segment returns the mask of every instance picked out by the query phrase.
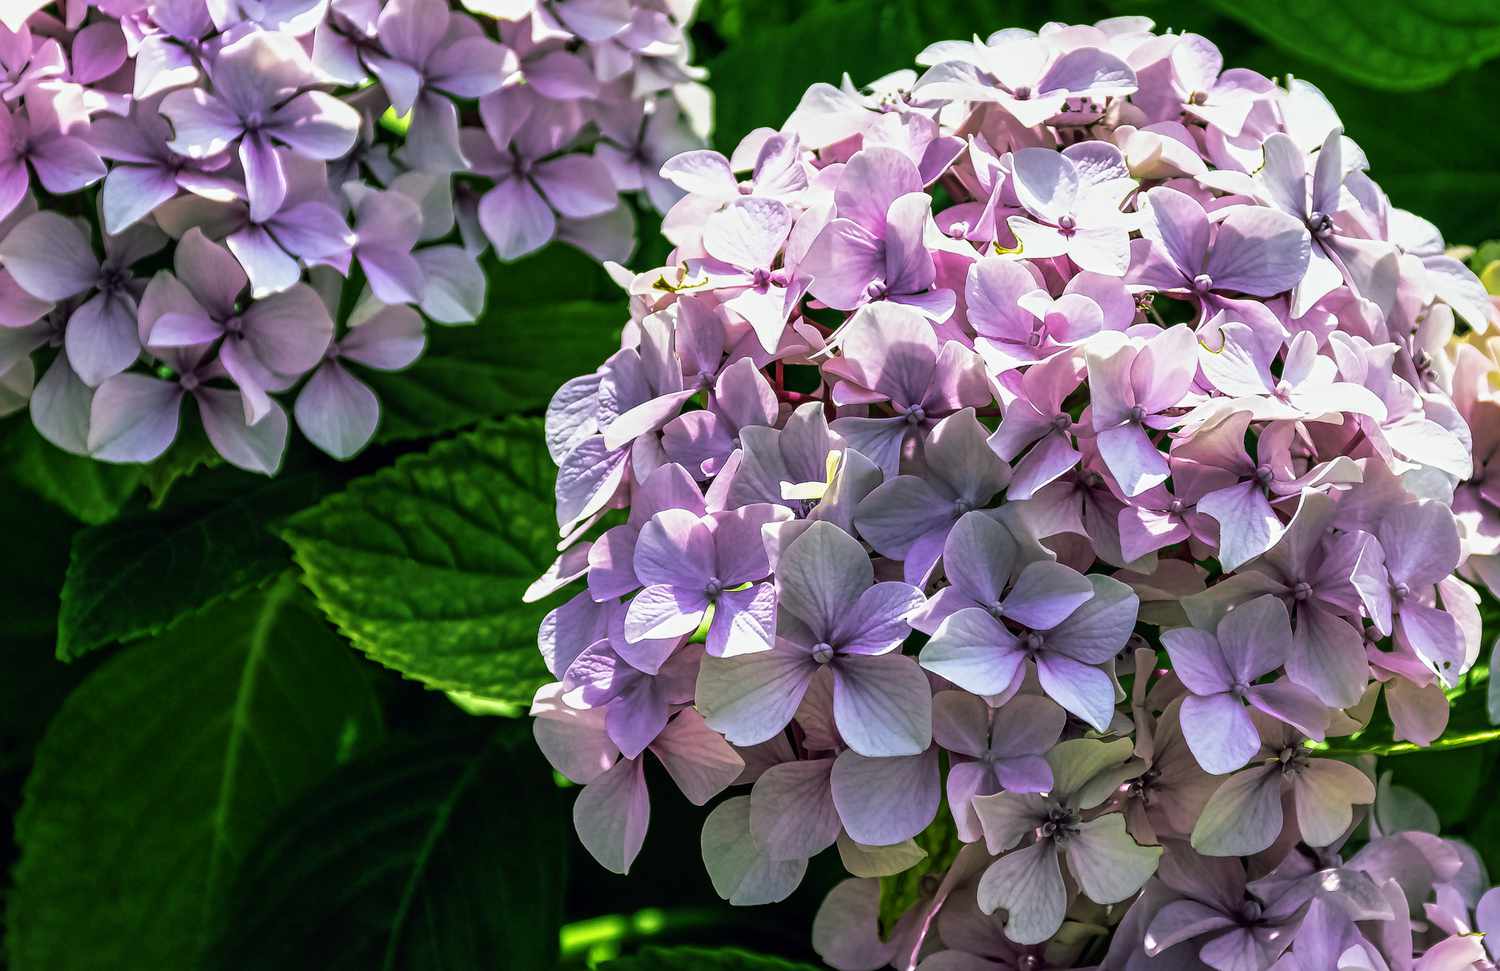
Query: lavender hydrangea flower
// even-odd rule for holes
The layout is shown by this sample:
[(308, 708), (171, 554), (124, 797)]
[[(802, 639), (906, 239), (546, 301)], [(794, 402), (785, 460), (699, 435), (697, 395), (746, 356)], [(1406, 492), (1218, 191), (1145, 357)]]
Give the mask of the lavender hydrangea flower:
[(1077, 739), (1057, 744), (1046, 756), (1053, 772), (1053, 785), (1045, 795), (1005, 793), (976, 797), (973, 802), (990, 852), (1003, 855), (985, 871), (978, 888), (979, 907), (986, 912), (1006, 910), (1005, 936), (1020, 944), (1037, 944), (1050, 938), (1061, 926), (1069, 901), (1063, 877), (1063, 861), (1080, 892), (1097, 903), (1113, 903), (1135, 894), (1155, 870), (1162, 848), (1141, 846), (1127, 834), (1122, 814), (1109, 812), (1086, 820), (1083, 814), (1099, 805), (1114, 788), (1140, 770), (1129, 763), (1130, 743), (1124, 739), (1109, 743), (1088, 739)]
[(925, 751), (931, 740), (931, 693), (924, 675), (913, 660), (896, 651), (910, 629), (906, 618), (924, 601), (920, 592), (908, 584), (892, 581), (875, 583), (867, 555), (857, 542), (831, 523), (815, 522), (788, 546), (778, 562), (778, 636), (773, 650), (731, 659), (705, 661), (698, 685), (698, 703), (709, 724), (739, 745), (755, 744), (774, 735), (790, 720), (815, 674), (826, 665), (833, 671), (835, 717), (839, 732), (854, 751), (870, 757), (912, 755)]
[(772, 587), (760, 581), (771, 572), (761, 535), (762, 527), (790, 517), (783, 507), (760, 504), (700, 517), (688, 510), (670, 509), (658, 513), (642, 529), (633, 554), (635, 573), (646, 586), (632, 599), (625, 621), (625, 636), (631, 643), (694, 633), (712, 607), (712, 618), (707, 634), (707, 651), (714, 657), (732, 657), (769, 650), (776, 625)]
[(206, 158), (236, 145), (244, 169), (252, 219), (262, 222), (280, 209), (288, 188), (281, 154), (285, 149), (319, 160), (335, 159), (352, 148), (360, 126), (358, 112), (322, 91), (308, 90), (317, 81), (310, 60), (295, 39), (280, 33), (254, 32), (224, 47), (214, 59), (214, 94), (195, 88), (171, 92), (162, 99), (160, 110), (174, 128), (172, 147), (191, 158)]
[[(923, 667), (978, 695), (1000, 695), (1010, 691), (1032, 663), (1044, 692), (1068, 711), (1103, 732), (1113, 716), (1115, 685), (1099, 665), (1111, 660), (1124, 645), (1137, 617), (1138, 597), (1124, 583), (1099, 575), (1083, 576), (1063, 564), (1042, 560), (1021, 568), (1002, 597), (996, 586), (984, 592), (989, 601), (982, 606), (961, 608), (944, 619), (920, 654)], [(994, 540), (982, 533), (982, 542)]]
[(38, 299), (59, 302), (77, 298), (80, 302), (68, 318), (65, 340), (71, 365), (82, 381), (91, 387), (131, 366), (141, 349), (136, 320), (143, 284), (129, 272), (132, 265), (165, 245), (162, 234), (145, 226), (120, 236), (106, 237), (106, 256), (100, 261), (79, 225), (53, 212), (38, 212), (25, 218), (0, 241), (0, 261), (20, 288)]
[(1183, 736), (1205, 771), (1221, 775), (1243, 767), (1260, 749), (1260, 736), (1246, 709), (1247, 705), (1291, 725), (1309, 737), (1321, 740), (1328, 720), (1328, 712), (1313, 693), (1288, 681), (1257, 685), (1257, 680), (1284, 665), (1292, 635), (1286, 607), (1275, 597), (1263, 596), (1231, 610), (1219, 623), (1214, 634), (1189, 627), (1163, 631), (1161, 636), (1177, 675), (1192, 693), (1182, 702), (1181, 717)]

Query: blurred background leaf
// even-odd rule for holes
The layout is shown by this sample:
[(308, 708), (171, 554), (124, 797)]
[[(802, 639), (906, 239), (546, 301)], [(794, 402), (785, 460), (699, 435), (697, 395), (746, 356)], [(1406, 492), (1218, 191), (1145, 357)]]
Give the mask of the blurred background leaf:
[(567, 806), (523, 724), (478, 719), (457, 731), (418, 743), (396, 742), (341, 770), (282, 813), (252, 853), (228, 903), (229, 925), (205, 967), (236, 971), (283, 971), (294, 968), (359, 971), (438, 971), (442, 969), (550, 968), (556, 960), (566, 870), (554, 854), (567, 835)]
[(380, 737), (381, 713), (360, 661), (303, 602), (289, 575), (264, 592), (224, 603), (161, 636), (115, 655), (91, 674), (61, 707), (38, 748), (15, 827), (20, 856), (7, 905), (8, 955), (15, 971), (113, 968), (118, 971), (194, 969), (224, 916), (222, 905), (239, 866), (273, 813)]

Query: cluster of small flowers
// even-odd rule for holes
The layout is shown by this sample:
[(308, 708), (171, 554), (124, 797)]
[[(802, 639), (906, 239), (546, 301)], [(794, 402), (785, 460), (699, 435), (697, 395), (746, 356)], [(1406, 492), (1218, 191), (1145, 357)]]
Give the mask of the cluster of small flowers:
[[(425, 349), (423, 316), (443, 325), (473, 322), (483, 310), (486, 280), (478, 258), (491, 245), (501, 260), (515, 259), (560, 238), (602, 260), (626, 257), (634, 245), (634, 218), (621, 193), (643, 192), (663, 212), (682, 194), (656, 173), (664, 159), (700, 144), (708, 105), (682, 31), (695, 0), (465, 0), (466, 14), (446, 0), (72, 0), (6, 0), (0, 17), (0, 414), (27, 406), (41, 435), (68, 451), (112, 462), (150, 462), (176, 440), (183, 400), (193, 398), (208, 439), (227, 462), (269, 475), (279, 467), (288, 436), (288, 415), (271, 395), (296, 389), (294, 419), (309, 440), (335, 457), (348, 458), (372, 438), (380, 415), (377, 397), (349, 366), (395, 371), (412, 363)], [(39, 382), (32, 356), (43, 347), (56, 349)]]
[(669, 160), (661, 174), (688, 193), (665, 217), (671, 265), (621, 277), (633, 309), (620, 352), (559, 390), (547, 413), (563, 551), (531, 596), (587, 585), (544, 619), (538, 644), (554, 678), (533, 703), (535, 738), (559, 772), (581, 785), (573, 816), (581, 841), (605, 868), (627, 871), (648, 830), (647, 751), (696, 805), (742, 785), (706, 817), (701, 850), (717, 891), (736, 905), (781, 900), (800, 883), (810, 857), (834, 846), (855, 878), (890, 875), (915, 865), (949, 828), (963, 848), (938, 887), (883, 940), (874, 933), (879, 886), (856, 878), (832, 895), (818, 918), (819, 951), (837, 968), (999, 969), (1056, 967), (1269, 969), (1489, 967), (1473, 926), (1500, 923), (1476, 855), (1433, 835), (1375, 826), (1372, 769), (1319, 751), (1369, 724), (1381, 694), (1398, 738), (1427, 745), (1446, 728), (1448, 696), (1480, 652), (1479, 594), (1456, 573), (1478, 539), (1455, 516), (1455, 487), (1477, 492), (1460, 380), (1440, 373), (1456, 319), (1480, 332), (1496, 317), (1484, 289), (1427, 222), (1391, 206), (1317, 89), (1223, 66), (1212, 42), (1126, 18), (933, 45), (918, 57), (926, 71), (811, 88), (781, 129), (752, 132), (730, 157), (699, 150)]

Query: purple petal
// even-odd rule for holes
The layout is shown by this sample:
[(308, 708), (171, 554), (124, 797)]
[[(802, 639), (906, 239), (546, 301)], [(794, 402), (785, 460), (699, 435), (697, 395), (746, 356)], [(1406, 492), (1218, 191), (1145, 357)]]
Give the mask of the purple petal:
[(709, 656), (728, 657), (770, 650), (774, 640), (776, 625), (776, 599), (774, 587), (769, 583), (760, 583), (743, 590), (723, 592), (716, 601), (713, 619), (708, 635), (706, 648)]
[(784, 861), (811, 858), (834, 843), (843, 827), (835, 806), (829, 775), (835, 763), (832, 758), (815, 760), (785, 763), (771, 767), (756, 780), (751, 796), (751, 830), (757, 842), (773, 860)]
[(858, 542), (836, 526), (825, 522), (815, 522), (791, 543), (782, 554), (778, 567), (778, 589), (781, 608), (806, 623), (817, 637), (827, 637), (835, 628), (848, 608), (873, 581), (873, 568), (868, 555)]
[(64, 351), (57, 355), (42, 378), (32, 391), (30, 413), (33, 425), (45, 439), (63, 450), (76, 454), (86, 454), (87, 436), (89, 432), (90, 404), (94, 392), (77, 377)]
[(328, 362), (317, 370), (299, 392), (294, 405), (294, 417), (303, 434), (319, 448), (338, 459), (347, 459), (361, 450), (373, 438), (380, 415), (379, 403), (372, 390), (336, 362)]
[(387, 307), (352, 327), (339, 343), (339, 356), (378, 370), (395, 371), (409, 366), (420, 356), (425, 346), (425, 338), (421, 318), (415, 311), (405, 307)]
[(770, 651), (723, 659), (705, 657), (701, 666), (696, 695), (696, 707), (710, 727), (719, 732), (731, 743), (740, 746), (754, 745), (773, 737), (790, 722), (803, 698), (817, 666), (807, 654), (797, 650), (778, 647)]
[(1183, 735), (1200, 766), (1209, 774), (1220, 775), (1232, 772), (1245, 766), (1260, 748), (1259, 734), (1242, 703), (1226, 692), (1203, 696), (1190, 694), (1184, 698), (1179, 712)]
[(137, 310), (134, 300), (124, 294), (116, 295), (97, 293), (76, 309), (69, 319), (65, 337), (69, 358), (80, 378), (89, 386), (97, 386), (101, 381), (126, 369), (136, 360), (141, 351), (137, 327)]
[(38, 212), (28, 217), (11, 230), (0, 244), (0, 261), (19, 285), (29, 293), (44, 300), (59, 301), (81, 293), (93, 287), (99, 277), (99, 260), (77, 224), (54, 212)]
[(931, 748), (922, 754), (895, 758), (866, 758), (849, 749), (839, 755), (832, 769), (832, 799), (849, 837), (861, 845), (886, 846), (898, 844), (920, 833), (935, 817), (941, 799), (939, 750)]
[(1034, 630), (1047, 630), (1060, 624), (1094, 596), (1094, 587), (1086, 577), (1069, 567), (1053, 561), (1036, 561), (1022, 570), (1010, 592), (1002, 602), (1002, 611), (1006, 617)]
[(626, 874), (642, 846), (649, 824), (650, 804), (641, 761), (622, 758), (607, 772), (590, 783), (578, 794), (573, 807), (573, 819), (580, 841), (601, 866), (613, 873)]
[(200, 387), (195, 393), (204, 430), (216, 450), (229, 463), (245, 470), (273, 476), (279, 468), (286, 447), (288, 424), (286, 415), (279, 404), (271, 401), (268, 413), (253, 426), (245, 425), (244, 406), (239, 392)]
[(246, 187), (250, 205), (250, 219), (256, 223), (268, 221), (281, 207), (287, 195), (287, 177), (280, 152), (263, 131), (245, 134), (239, 148), (239, 157), (245, 172)]
[(745, 769), (745, 762), (724, 739), (706, 725), (701, 715), (695, 710), (688, 708), (678, 713), (652, 744), (651, 751), (658, 757), (681, 792), (695, 805), (703, 805), (734, 782)]
[(1114, 713), (1115, 695), (1114, 683), (1106, 673), (1097, 667), (1077, 661), (1070, 657), (1048, 654), (1038, 658), (1036, 663), (1038, 679), (1046, 694), (1071, 713), (1087, 722), (1098, 731), (1106, 731)]
[(1208, 695), (1229, 691), (1234, 686), (1235, 677), (1224, 657), (1217, 639), (1207, 632), (1190, 628), (1178, 628), (1161, 631), (1160, 640), (1167, 650), (1174, 672), (1187, 688), (1195, 694)]
[(1044, 840), (1004, 855), (985, 871), (978, 885), (979, 907), (985, 912), (1005, 911), (1005, 937), (1019, 944), (1040, 944), (1053, 936), (1061, 926), (1068, 903), (1056, 846), (1051, 840)]
[(586, 218), (603, 214), (620, 204), (608, 172), (602, 161), (590, 155), (570, 154), (537, 165), (532, 175), (538, 188), (558, 214), (571, 218)]
[(30, 145), (29, 158), (36, 175), (48, 192), (58, 195), (72, 194), (104, 178), (107, 166), (85, 139), (73, 136), (53, 135), (34, 139)]
[(182, 390), (179, 385), (136, 374), (119, 374), (105, 381), (95, 392), (90, 410), (88, 447), (90, 455), (103, 461), (122, 462), (149, 462), (164, 453), (174, 440), (178, 429)]
[(105, 178), (102, 191), (101, 205), (106, 233), (117, 234), (150, 214), (156, 207), (177, 195), (178, 187), (175, 175), (168, 170), (154, 166), (116, 165)]
[(834, 713), (839, 732), (854, 751), (870, 757), (915, 755), (926, 750), (931, 743), (931, 691), (926, 676), (912, 659), (902, 655), (888, 654), (876, 656), (855, 655), (837, 658), (834, 673)]
[(760, 198), (749, 198), (737, 200), (709, 218), (703, 229), (703, 245), (709, 255), (726, 263), (746, 269), (770, 268), (785, 242), (792, 226), (792, 215), (785, 205), (777, 200)]
[(1292, 637), (1289, 619), (1285, 605), (1276, 596), (1264, 595), (1241, 605), (1228, 612), (1218, 624), (1217, 635), (1220, 648), (1236, 683), (1247, 684), (1278, 668), (1285, 662)]
[(551, 240), (556, 231), (556, 218), (551, 207), (538, 191), (527, 182), (516, 178), (505, 178), (481, 198), (478, 213), (481, 226), (502, 260), (514, 260), (541, 247)]
[(922, 667), (966, 690), (982, 695), (998, 694), (1006, 690), (1015, 679), (1025, 657), (1014, 636), (984, 609), (975, 607), (959, 610), (945, 619), (921, 651), (920, 662)]
[(1246, 693), (1246, 700), (1257, 709), (1295, 728), (1303, 734), (1317, 741), (1323, 740), (1330, 718), (1330, 711), (1312, 692), (1284, 679), (1275, 683), (1251, 685)]
[(1215, 289), (1237, 291), (1257, 296), (1268, 297), (1292, 289), (1306, 272), (1310, 259), (1311, 239), (1305, 227), (1298, 221), (1283, 213), (1263, 207), (1234, 207), (1219, 224), (1204, 272), (1212, 278)]
[(224, 242), (240, 264), (252, 285), (252, 294), (257, 297), (288, 289), (300, 280), (302, 271), (296, 259), (289, 255), (264, 227), (252, 225), (230, 234)]
[(243, 315), (244, 338), (258, 360), (278, 374), (299, 375), (311, 369), (321, 360), (332, 338), (333, 324), (326, 307), (311, 286), (298, 285), (253, 303)]
[(831, 633), (830, 641), (844, 654), (881, 654), (896, 649), (911, 631), (908, 619), (924, 602), (925, 598), (915, 586), (899, 581), (879, 582), (861, 593), (857, 601), (848, 608)]
[(1139, 597), (1127, 585), (1108, 577), (1092, 574), (1087, 577), (1094, 587), (1094, 596), (1070, 615), (1063, 623), (1046, 632), (1046, 644), (1048, 651), (1061, 653), (1086, 663), (1095, 664), (1111, 660), (1124, 646), (1135, 625), (1139, 607)]
[(358, 136), (361, 117), (356, 109), (331, 95), (320, 91), (309, 91), (298, 95), (277, 109), (268, 120), (263, 130), (304, 157), (325, 160), (336, 159), (351, 151)]

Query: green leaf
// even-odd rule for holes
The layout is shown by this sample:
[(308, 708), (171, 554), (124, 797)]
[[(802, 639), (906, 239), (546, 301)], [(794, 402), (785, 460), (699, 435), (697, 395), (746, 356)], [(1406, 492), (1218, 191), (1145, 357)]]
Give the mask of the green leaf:
[(365, 672), (314, 612), (303, 607), (289, 576), (265, 593), (225, 603), (156, 639), (116, 654), (96, 670), (65, 702), (39, 747), (15, 829), (21, 852), (7, 914), (9, 964), (16, 971), (134, 971), (196, 971), (203, 948), (215, 938), (232, 878), (272, 815), (355, 754), (381, 732), (380, 716)]
[(98, 524), (110, 521), (117, 516), (135, 493), (143, 478), (144, 466), (104, 463), (65, 452), (43, 439), (24, 418), (15, 421), (0, 450), (0, 458), (14, 479), (28, 489), (85, 523)]
[(1500, 53), (1500, 8), (1491, 0), (1321, 0), (1317, 3), (1246, 3), (1241, 0), (1211, 0), (1214, 7), (1283, 48), (1313, 60), (1371, 87), (1392, 90), (1411, 90), (1431, 87)]
[(510, 419), (433, 446), (427, 453), (407, 456), (291, 518), (282, 532), (324, 611), (356, 645), (380, 663), (440, 689), (480, 695), (492, 700), (525, 704), (548, 675), (536, 648), (536, 630), (549, 605), (520, 603), (524, 590), (555, 558), (554, 467), (544, 446), (539, 420)]
[[(0, 532), (16, 549), (25, 551), (0, 586), (0, 689), (0, 778), (23, 771), (29, 764), (34, 749), (54, 711), (86, 671), (59, 663), (54, 656), (57, 604), (67, 566), (67, 550), (80, 525), (61, 510), (14, 484), (0, 482)], [(10, 786), (6, 787), (0, 806), (12, 810)], [(15, 796), (18, 803), (20, 781), (16, 779)]]
[(648, 947), (635, 955), (612, 960), (603, 965), (603, 971), (817, 971), (812, 966), (731, 948), (714, 949), (693, 947)]
[(229, 470), (198, 482), (165, 511), (146, 511), (80, 532), (73, 542), (71, 563), (63, 590), (57, 642), (57, 657), (70, 661), (104, 645), (162, 632), (187, 615), (199, 612), (266, 581), (290, 566), (286, 548), (269, 528), (281, 517), (309, 506), (330, 489), (336, 479), (321, 469), (289, 473), (275, 479)]
[(511, 308), (503, 305), (474, 327), (429, 327), (429, 349), (419, 361), (404, 371), (392, 373), (360, 372), (381, 399), (383, 417), (379, 438), (384, 441), (422, 437), (471, 425), (482, 419), (544, 408), (559, 385), (575, 376), (594, 371), (619, 344), (619, 333), (628, 316), (623, 293), (611, 301), (582, 301)]
[(555, 966), (566, 868), (567, 806), (525, 727), (508, 722), (498, 732), (487, 722), (474, 724), (465, 735), (387, 749), (344, 769), (283, 813), (256, 850), (235, 887), (231, 924), (208, 968), (243, 971), (312, 967), (328, 971), (416, 971), (420, 969), (545, 969)]

